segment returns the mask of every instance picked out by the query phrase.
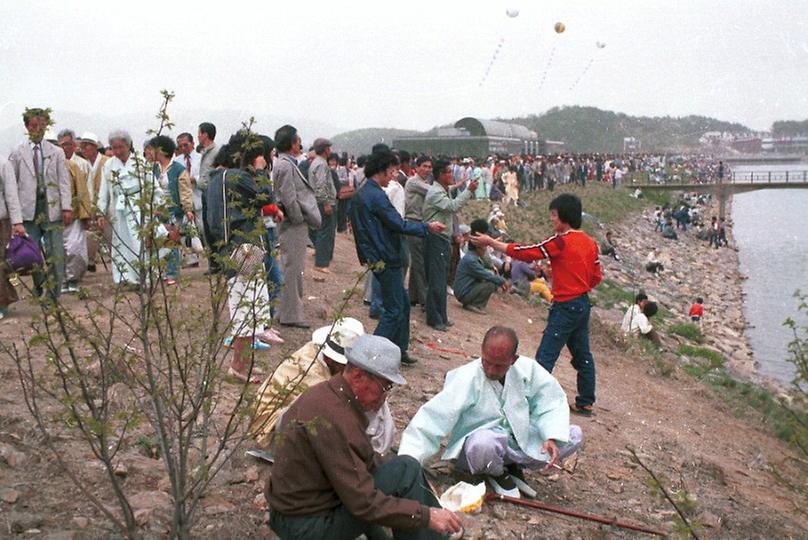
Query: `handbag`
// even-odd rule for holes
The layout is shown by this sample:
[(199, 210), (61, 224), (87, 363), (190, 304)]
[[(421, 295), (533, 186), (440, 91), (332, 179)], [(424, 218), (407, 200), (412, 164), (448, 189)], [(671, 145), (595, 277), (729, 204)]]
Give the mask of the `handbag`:
[(6, 259), (11, 270), (21, 275), (28, 275), (38, 266), (44, 266), (44, 258), (40, 246), (30, 236), (26, 235), (22, 236), (18, 235), (11, 238), (6, 249)]

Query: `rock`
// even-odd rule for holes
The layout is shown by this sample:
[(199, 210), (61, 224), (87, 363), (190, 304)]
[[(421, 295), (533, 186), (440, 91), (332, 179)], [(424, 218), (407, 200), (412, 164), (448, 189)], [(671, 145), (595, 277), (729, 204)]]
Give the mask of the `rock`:
[(253, 501), (253, 506), (260, 511), (264, 512), (268, 510), (268, 506), (267, 502), (263, 493), (258, 493), (255, 497)]
[(21, 512), (11, 512), (4, 516), (5, 520), (8, 524), (8, 527), (12, 533), (19, 534), (29, 530), (41, 527), (44, 521), (41, 515)]
[(13, 489), (4, 488), (0, 490), (0, 500), (9, 504), (15, 504), (19, 498), (20, 494), (19, 492)]
[(169, 492), (171, 489), (171, 483), (170, 479), (166, 476), (164, 476), (158, 481), (157, 485), (157, 489), (160, 491)]
[(129, 473), (127, 466), (123, 463), (119, 462), (114, 465), (113, 470), (114, 475), (123, 478), (127, 477)]
[(145, 491), (135, 494), (129, 498), (129, 503), (134, 511), (146, 509), (152, 510), (156, 508), (171, 506), (172, 504), (172, 497), (163, 491)]
[(77, 516), (72, 519), (72, 521), (73, 525), (80, 529), (83, 529), (87, 527), (89, 523), (89, 519), (85, 517), (81, 516)]
[(706, 510), (700, 514), (699, 521), (706, 527), (716, 529), (720, 529), (723, 522), (722, 518)]
[(222, 499), (214, 498), (204, 508), (204, 513), (209, 516), (233, 513), (237, 510), (235, 505)]
[(58, 531), (49, 533), (43, 537), (42, 536), (43, 540), (78, 540), (82, 538), (82, 535), (76, 531), (71, 531), (67, 530), (65, 531)]
[(24, 453), (17, 451), (13, 446), (4, 443), (0, 443), (0, 462), (4, 462), (12, 468), (20, 468), (25, 464), (27, 457)]
[(135, 511), (134, 516), (135, 522), (141, 527), (145, 526), (149, 521), (151, 517), (152, 509), (148, 508), (144, 508)]
[(246, 470), (245, 477), (247, 482), (255, 482), (259, 480), (260, 474), (257, 466), (251, 466)]

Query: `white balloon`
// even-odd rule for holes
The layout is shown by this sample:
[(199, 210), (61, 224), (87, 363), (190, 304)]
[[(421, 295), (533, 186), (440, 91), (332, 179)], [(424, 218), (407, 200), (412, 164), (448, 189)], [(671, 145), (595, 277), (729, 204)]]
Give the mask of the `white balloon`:
[(520, 13), (518, 9), (512, 8), (506, 9), (506, 13), (508, 17), (513, 18), (518, 17), (519, 13)]

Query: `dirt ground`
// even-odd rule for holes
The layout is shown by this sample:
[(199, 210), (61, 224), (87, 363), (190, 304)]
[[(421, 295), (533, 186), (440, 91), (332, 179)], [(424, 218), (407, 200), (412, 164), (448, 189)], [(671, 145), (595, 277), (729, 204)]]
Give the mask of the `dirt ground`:
[[(678, 370), (670, 377), (660, 377), (646, 359), (628, 354), (614, 336), (613, 323), (594, 317), (591, 328), (592, 347), (597, 364), (597, 414), (591, 418), (571, 417), (583, 429), (585, 444), (574, 473), (560, 472), (547, 477), (530, 472), (527, 477), (545, 503), (642, 524), (672, 533), (673, 508), (652, 495), (646, 483), (647, 474), (629, 459), (626, 445), (634, 447), (648, 466), (670, 480), (670, 489), (685, 488), (698, 505), (692, 516), (703, 525), (703, 538), (808, 538), (808, 521), (795, 512), (793, 495), (776, 481), (773, 470), (785, 471), (790, 449), (751, 420), (738, 419), (709, 390)], [(7, 357), (0, 358), (0, 538), (33, 528), (27, 535), (48, 538), (106, 538), (113, 535), (105, 518), (81, 496), (45, 449), (25, 406), (15, 368)], [(520, 354), (533, 357), (543, 330), (548, 308), (530, 305), (515, 295), (499, 293), (490, 301), (487, 316), (467, 312), (450, 296), (448, 313), (455, 324), (447, 334), (430, 330), (420, 309), (413, 309), (411, 354), (419, 363), (404, 370), (409, 384), (394, 391), (389, 398), (398, 429), (402, 430), (421, 404), (440, 390), (445, 373), (478, 354), (483, 333), (494, 323), (513, 325), (520, 337)], [(209, 496), (203, 502), (195, 536), (226, 538), (271, 537), (262, 492), (269, 467), (239, 454), (216, 480)], [(467, 538), (590, 538), (635, 537), (641, 534), (502, 503), (486, 503), (481, 513), (464, 517)], [(324, 284), (313, 281), (310, 269), (314, 257), (307, 257), (306, 310), (313, 328), (325, 323), (359, 269), (351, 236), (338, 234), (332, 275)], [(124, 488), (152, 510), (143, 529), (158, 537), (165, 533), (165, 486), (159, 461), (148, 458), (132, 445), (123, 458), (127, 469)], [(7, 343), (30, 335), (28, 323), (37, 310), (27, 299), (13, 305), (10, 317), (0, 322), (0, 339)], [(79, 441), (67, 438), (64, 457), (83, 478), (103, 482), (101, 466)], [(281, 328), (286, 344), (261, 354), (275, 362), (310, 339), (310, 331)], [(565, 350), (554, 371), (571, 400), (575, 394), (575, 374)], [(104, 294), (112, 279), (102, 268), (97, 274), (89, 274), (83, 285), (93, 294)], [(183, 271), (193, 279), (186, 291), (190, 298), (205, 291), (204, 268)], [(437, 462), (430, 467), (441, 491), (460, 480)], [(346, 314), (361, 319), (371, 331), (375, 326), (360, 298), (354, 298)], [(70, 308), (80, 302), (73, 296), (64, 302)]]

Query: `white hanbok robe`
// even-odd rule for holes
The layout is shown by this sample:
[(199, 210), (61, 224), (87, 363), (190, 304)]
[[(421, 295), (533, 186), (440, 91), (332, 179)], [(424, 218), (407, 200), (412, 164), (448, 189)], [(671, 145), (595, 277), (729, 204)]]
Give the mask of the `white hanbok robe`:
[(452, 460), (459, 458), (467, 436), (481, 429), (501, 429), (509, 434), (509, 446), (538, 461), (548, 461), (548, 456), (539, 451), (545, 440), (552, 439), (561, 444), (568, 442), (570, 434), (569, 407), (565, 393), (555, 378), (531, 358), (520, 356), (507, 372), (500, 394), (483, 371), (480, 358), (448, 372), (443, 390), (421, 407), (403, 433), (398, 455), (409, 455), (423, 463), (439, 451), (441, 441), (448, 436), (448, 446), (441, 459)]
[[(117, 157), (111, 158), (104, 164), (98, 198), (98, 207), (108, 218), (112, 227), (112, 244), (111, 248), (113, 281), (117, 284), (124, 283), (136, 285), (140, 284), (140, 266), (141, 242), (139, 233), (141, 229), (141, 211), (139, 203), (143, 189), (149, 185), (155, 194), (153, 198), (155, 213), (164, 200), (162, 190), (155, 180), (150, 167), (143, 161), (140, 172), (136, 169), (135, 156), (131, 154), (125, 164)], [(150, 259), (146, 253), (145, 263)], [(158, 219), (156, 215), (149, 219)]]

